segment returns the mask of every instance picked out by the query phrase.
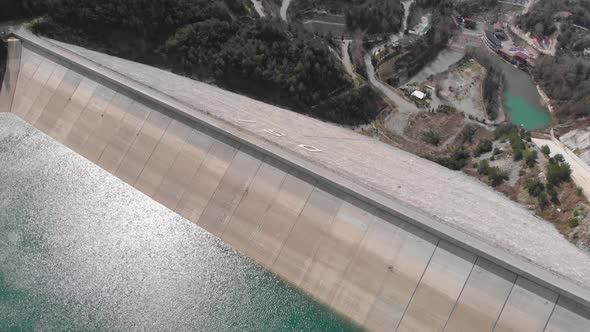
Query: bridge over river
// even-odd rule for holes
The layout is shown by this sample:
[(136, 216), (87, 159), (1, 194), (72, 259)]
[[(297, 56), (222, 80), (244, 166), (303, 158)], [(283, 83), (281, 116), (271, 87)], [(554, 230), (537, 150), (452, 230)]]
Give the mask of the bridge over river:
[(328, 306), (371, 331), (590, 331), (590, 258), (565, 240), (551, 225), (476, 180), (354, 132), (171, 73), (58, 42), (42, 39), (20, 30), (9, 43), (9, 62), (0, 97), (0, 111), (10, 112), (169, 209), (185, 217)]

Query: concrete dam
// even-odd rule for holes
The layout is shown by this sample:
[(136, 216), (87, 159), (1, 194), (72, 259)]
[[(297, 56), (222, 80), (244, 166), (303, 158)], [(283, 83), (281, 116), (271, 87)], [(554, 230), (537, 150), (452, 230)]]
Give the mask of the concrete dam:
[(0, 97), (0, 111), (13, 114), (168, 208), (180, 214), (338, 312), (370, 331), (590, 331), (590, 259), (532, 213), (474, 180), (354, 132), (154, 68), (38, 37), (21, 30), (8, 41), (9, 59)]

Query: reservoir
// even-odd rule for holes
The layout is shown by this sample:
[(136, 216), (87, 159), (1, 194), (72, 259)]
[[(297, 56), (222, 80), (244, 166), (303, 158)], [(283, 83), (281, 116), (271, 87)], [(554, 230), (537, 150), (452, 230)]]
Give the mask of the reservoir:
[(0, 113), (0, 331), (12, 330), (23, 331), (40, 330), (115, 331), (146, 330), (161, 331), (356, 331), (356, 326), (232, 249), (199, 227), (182, 218), (30, 126), (12, 114)]

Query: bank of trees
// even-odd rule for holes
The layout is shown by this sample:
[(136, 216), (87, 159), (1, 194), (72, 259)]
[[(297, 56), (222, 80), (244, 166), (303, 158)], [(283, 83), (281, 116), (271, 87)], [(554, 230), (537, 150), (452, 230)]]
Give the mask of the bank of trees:
[(345, 15), (345, 18), (348, 30), (353, 31), (362, 31), (368, 34), (393, 33), (398, 32), (402, 25), (404, 10), (400, 0), (298, 0), (292, 2), (289, 11), (297, 18), (301, 18), (318, 10), (325, 10), (331, 13)]
[(34, 27), (35, 31), (63, 41), (80, 45), (125, 58), (170, 69), (178, 73), (197, 79), (212, 81), (223, 87), (324, 119), (345, 124), (368, 121), (367, 104), (360, 99), (367, 94), (361, 91), (351, 92), (347, 97), (347, 106), (335, 111), (322, 107), (314, 107), (352, 88), (352, 83), (322, 39), (304, 31), (299, 27), (287, 25), (278, 20), (267, 19), (261, 20), (246, 8), (252, 4), (247, 0), (76, 0), (28, 0), (32, 12), (46, 14)]
[(504, 75), (502, 71), (498, 69), (493, 66), (486, 66), (487, 72), (482, 86), (483, 92), (483, 99), (485, 107), (486, 113), (491, 120), (495, 120), (498, 115), (500, 107), (500, 95), (503, 90), (504, 84)]
[(399, 31), (402, 25), (404, 14), (404, 10), (400, 1), (380, 0), (365, 0), (362, 4), (355, 6), (351, 6), (346, 12), (346, 23), (348, 28), (353, 31), (358, 30), (364, 31), (368, 34), (387, 33), (394, 33)]
[(17, 19), (27, 16), (27, 11), (25, 6), (28, 0), (19, 1), (17, 0), (0, 0), (0, 22), (5, 21)]
[(440, 51), (447, 47), (448, 42), (452, 35), (456, 27), (452, 19), (453, 8), (453, 4), (452, 0), (442, 0), (433, 8), (432, 21), (433, 27), (424, 35), (410, 45), (404, 45), (399, 52), (394, 61), (387, 61), (386, 65), (390, 65), (394, 67), (394, 73), (391, 77), (385, 78), (390, 85), (397, 85), (404, 82), (405, 79), (411, 77), (419, 71), (429, 62), (436, 58)]
[(540, 84), (544, 91), (557, 105), (557, 116), (563, 121), (573, 120), (581, 117), (590, 115), (590, 79), (590, 60), (569, 54), (563, 54), (555, 57), (544, 56), (540, 58), (532, 73), (536, 81)]
[(302, 109), (319, 103), (346, 88), (352, 86), (321, 39), (295, 28), (288, 28), (277, 21), (255, 20), (240, 26), (231, 22), (216, 20), (209, 20), (188, 25), (180, 29), (158, 49), (159, 53), (166, 57), (166, 63), (175, 64), (175, 69), (199, 77), (212, 77), (228, 88), (245, 92), (263, 99), (281, 103), (287, 100), (288, 106)]
[[(590, 115), (590, 61), (580, 55), (584, 48), (590, 47), (590, 35), (581, 29), (573, 27), (573, 23), (590, 29), (590, 0), (568, 1), (558, 0), (537, 1), (528, 13), (518, 18), (518, 22), (523, 30), (530, 32), (533, 36), (546, 37), (557, 30), (556, 20), (561, 22), (560, 35), (558, 39), (558, 51), (555, 57), (547, 56), (541, 56), (532, 72), (535, 79), (541, 86), (546, 94), (556, 103), (558, 118), (563, 121), (573, 120), (580, 117)], [(557, 13), (567, 11), (573, 14), (567, 18), (556, 18)]]
[[(590, 0), (544, 0), (542, 1), (537, 1), (527, 13), (519, 17), (517, 22), (525, 31), (529, 31), (534, 36), (547, 36), (557, 31), (556, 19), (565, 21), (585, 27), (590, 28)], [(556, 17), (557, 14), (564, 11), (572, 13), (571, 17), (565, 18)]]

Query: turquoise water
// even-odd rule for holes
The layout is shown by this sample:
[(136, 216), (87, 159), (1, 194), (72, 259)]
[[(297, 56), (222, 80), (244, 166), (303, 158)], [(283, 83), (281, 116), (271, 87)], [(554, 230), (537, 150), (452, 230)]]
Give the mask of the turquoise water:
[(235, 251), (197, 226), (178, 216), (27, 125), (12, 115), (0, 113), (0, 331), (356, 331), (358, 327)]
[(509, 90), (504, 93), (504, 104), (507, 111), (510, 114), (511, 122), (515, 124), (524, 126), (528, 130), (535, 130), (544, 128), (551, 124), (552, 120), (550, 114), (533, 106), (523, 97), (512, 94)]
[(544, 128), (550, 125), (552, 120), (547, 108), (543, 105), (541, 97), (530, 75), (523, 71), (503, 61), (496, 56), (489, 57), (503, 70), (506, 80), (504, 95), (504, 106), (512, 123), (518, 125), (522, 125), (528, 130), (536, 130)]

